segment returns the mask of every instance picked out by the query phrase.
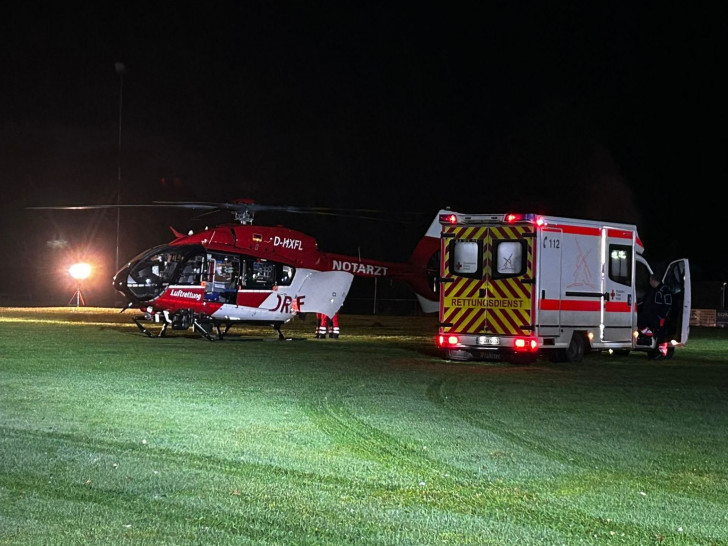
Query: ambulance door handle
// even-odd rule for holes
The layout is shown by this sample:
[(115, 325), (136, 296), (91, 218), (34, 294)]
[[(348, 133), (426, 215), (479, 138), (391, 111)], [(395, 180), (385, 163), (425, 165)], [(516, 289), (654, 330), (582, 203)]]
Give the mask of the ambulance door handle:
[(599, 298), (603, 297), (608, 300), (609, 298), (609, 293), (588, 292), (572, 291), (566, 291), (565, 294), (567, 296), (584, 297)]
[(610, 296), (608, 292), (606, 292), (603, 294), (604, 300), (608, 302), (610, 300)]

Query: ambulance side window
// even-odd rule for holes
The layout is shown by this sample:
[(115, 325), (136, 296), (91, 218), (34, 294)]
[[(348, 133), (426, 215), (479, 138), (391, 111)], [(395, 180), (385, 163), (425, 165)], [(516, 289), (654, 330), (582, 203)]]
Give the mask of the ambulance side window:
[(500, 278), (524, 275), (526, 268), (527, 254), (526, 241), (494, 241), (494, 265), (493, 278)]
[(632, 260), (632, 247), (624, 245), (609, 245), (609, 278), (616, 282), (627, 286), (631, 286), (632, 272), (631, 268)]
[(452, 240), (450, 250), (450, 261), (449, 266), (452, 273), (461, 277), (482, 278), (482, 241), (456, 240)]

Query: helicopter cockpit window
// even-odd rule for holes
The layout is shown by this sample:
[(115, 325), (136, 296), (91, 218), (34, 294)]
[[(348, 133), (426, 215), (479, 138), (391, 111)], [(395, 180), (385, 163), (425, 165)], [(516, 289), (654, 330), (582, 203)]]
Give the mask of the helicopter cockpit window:
[(244, 287), (248, 289), (271, 289), (277, 281), (277, 267), (275, 263), (264, 260), (256, 260), (250, 259), (245, 261), (244, 282)]
[(132, 271), (135, 280), (148, 285), (153, 284), (162, 284), (169, 283), (174, 280), (175, 273), (180, 262), (180, 257), (179, 253), (172, 251), (166, 250), (154, 254), (139, 262), (138, 266)]
[(282, 265), (280, 268), (280, 276), (278, 280), (278, 284), (282, 286), (286, 286), (291, 284), (294, 276), (295, 270), (292, 266)]
[(203, 268), (205, 256), (204, 250), (201, 246), (193, 245), (162, 245), (141, 253), (131, 260), (115, 277), (114, 283), (117, 288), (122, 290), (133, 301), (148, 301), (157, 297), (171, 284), (199, 284), (201, 280), (200, 276)]
[(177, 282), (184, 285), (199, 285), (201, 281), (201, 276), (204, 265), (204, 255), (200, 254), (196, 254), (188, 258), (188, 259), (184, 264)]
[(252, 279), (254, 286), (269, 287), (275, 282), (275, 264), (263, 261), (257, 261), (252, 263)]

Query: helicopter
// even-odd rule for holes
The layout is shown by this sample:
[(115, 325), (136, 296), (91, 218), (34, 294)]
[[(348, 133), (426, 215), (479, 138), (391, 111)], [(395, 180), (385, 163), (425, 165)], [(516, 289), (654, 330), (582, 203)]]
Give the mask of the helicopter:
[[(354, 277), (383, 278), (404, 282), (412, 288), (424, 313), (435, 313), (438, 308), (436, 273), (440, 248), (440, 211), (416, 246), (407, 263), (388, 262), (320, 251), (315, 238), (300, 231), (279, 226), (261, 226), (253, 223), (255, 212), (272, 210), (293, 213), (338, 214), (328, 209), (265, 205), (241, 198), (227, 203), (155, 201), (150, 205), (90, 205), (55, 207), (27, 207), (34, 209), (64, 209), (79, 210), (126, 207), (174, 207), (232, 213), (234, 221), (183, 233), (171, 228), (174, 240), (142, 251), (126, 263), (112, 278), (113, 288), (129, 301), (123, 311), (134, 308), (142, 312), (132, 319), (141, 332), (150, 337), (163, 337), (168, 330), (193, 330), (208, 340), (222, 340), (232, 326), (245, 324), (270, 325), (280, 340), (287, 339), (280, 328), (295, 317), (308, 313), (321, 313), (332, 318), (344, 304)], [(371, 212), (355, 210), (347, 213)]]

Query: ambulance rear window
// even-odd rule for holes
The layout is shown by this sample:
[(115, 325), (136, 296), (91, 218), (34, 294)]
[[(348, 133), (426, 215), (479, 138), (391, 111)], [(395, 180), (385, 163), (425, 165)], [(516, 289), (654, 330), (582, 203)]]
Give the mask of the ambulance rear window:
[(500, 241), (495, 243), (497, 244), (495, 254), (495, 276), (500, 277), (523, 275), (525, 268), (525, 241)]
[(482, 241), (455, 240), (452, 243), (450, 255), (450, 269), (452, 273), (460, 276), (478, 278), (482, 277)]

